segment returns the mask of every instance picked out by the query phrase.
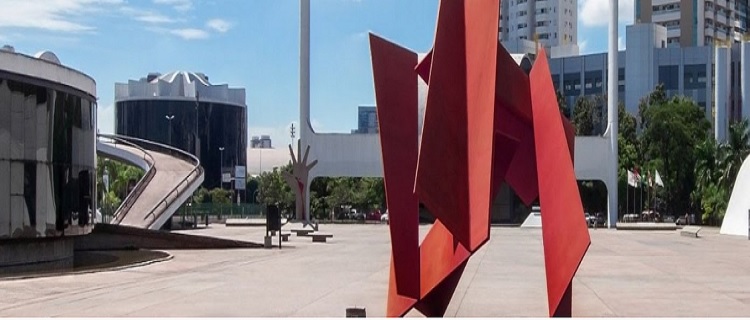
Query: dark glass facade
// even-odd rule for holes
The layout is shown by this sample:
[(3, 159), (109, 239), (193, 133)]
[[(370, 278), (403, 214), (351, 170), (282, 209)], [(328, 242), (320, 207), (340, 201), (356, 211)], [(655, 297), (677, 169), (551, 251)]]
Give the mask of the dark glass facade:
[[(205, 171), (203, 186), (209, 189), (219, 187), (221, 179), (221, 167), (225, 167), (225, 172), (229, 172), (235, 166), (246, 166), (247, 133), (246, 122), (246, 108), (234, 105), (200, 101), (198, 107), (196, 124), (196, 101), (156, 99), (152, 100), (130, 100), (116, 102), (116, 133), (170, 145), (198, 156)], [(195, 136), (196, 129), (198, 133), (198, 146), (196, 151)], [(231, 185), (227, 183), (223, 186), (228, 189)]]
[(0, 239), (50, 237), (88, 233), (91, 229), (96, 203), (95, 177), (96, 107), (92, 96), (71, 88), (37, 79), (0, 71)]

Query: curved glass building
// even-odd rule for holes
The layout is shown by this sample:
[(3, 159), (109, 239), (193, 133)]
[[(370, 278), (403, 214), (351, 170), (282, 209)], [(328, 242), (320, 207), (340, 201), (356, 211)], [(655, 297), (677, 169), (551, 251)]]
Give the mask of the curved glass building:
[(96, 104), (94, 80), (81, 72), (63, 66), (52, 52), (43, 52), (30, 56), (18, 53), (10, 46), (4, 46), (0, 52), (0, 274), (40, 270), (72, 268), (76, 236), (86, 234), (92, 230), (94, 213), (96, 209)]
[[(176, 71), (164, 75), (153, 73), (139, 80), (131, 80), (126, 84), (118, 82), (115, 86), (115, 125), (117, 134), (149, 140), (173, 146), (194, 154), (199, 158), (205, 171), (204, 187), (210, 188), (220, 187), (222, 173), (234, 176), (236, 167), (246, 167), (247, 131), (246, 123), (247, 111), (245, 100), (245, 90), (241, 88), (230, 88), (226, 85), (212, 85), (205, 74)], [(229, 188), (235, 184), (225, 181), (223, 188)]]
[(34, 57), (16, 53), (11, 47), (5, 47), (0, 53), (0, 239), (55, 237), (88, 233), (91, 229), (93, 213), (96, 207), (95, 158), (96, 124), (95, 81), (84, 74), (61, 65), (58, 59), (51, 52), (43, 52)]

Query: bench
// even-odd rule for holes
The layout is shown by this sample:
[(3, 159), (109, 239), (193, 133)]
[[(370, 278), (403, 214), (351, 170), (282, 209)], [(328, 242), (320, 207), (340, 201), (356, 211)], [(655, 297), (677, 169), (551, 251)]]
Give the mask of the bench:
[(280, 236), (283, 242), (288, 242), (289, 240), (289, 236), (290, 238), (291, 233), (280, 233)]
[(320, 233), (317, 232), (313, 233), (307, 234), (312, 237), (312, 242), (326, 242), (327, 240), (327, 238), (332, 238), (333, 236), (332, 234), (324, 233)]
[(685, 236), (698, 238), (699, 236), (698, 234), (701, 229), (701, 227), (693, 226), (685, 226), (680, 230), (680, 235)]
[(290, 231), (297, 233), (297, 236), (308, 236), (309, 234), (314, 232), (314, 230), (308, 229), (294, 229)]

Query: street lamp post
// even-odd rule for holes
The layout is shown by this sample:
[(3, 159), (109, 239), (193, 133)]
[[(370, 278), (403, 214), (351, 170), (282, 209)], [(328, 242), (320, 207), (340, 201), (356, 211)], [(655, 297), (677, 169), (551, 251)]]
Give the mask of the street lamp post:
[[(107, 214), (108, 215), (110, 214), (109, 213), (106, 206), (106, 200), (109, 189), (110, 178), (108, 169), (109, 168), (105, 167), (103, 173), (103, 182), (105, 191), (102, 200), (103, 207), (102, 208), (102, 212)], [(100, 222), (104, 222), (102, 221), (97, 221)]]
[(220, 188), (223, 189), (223, 152), (225, 148), (223, 147), (219, 147), (220, 153)]
[(195, 112), (194, 134), (194, 155), (199, 158), (200, 158), (198, 154), (197, 147), (198, 149), (198, 113), (200, 100), (199, 91), (198, 93), (197, 88), (196, 86), (195, 99), (196, 97)]
[(174, 119), (174, 115), (173, 115), (169, 114), (171, 115), (166, 115), (165, 117), (168, 121), (169, 124), (168, 129), (168, 143), (171, 147), (172, 145), (172, 141), (171, 137), (172, 133), (172, 120)]

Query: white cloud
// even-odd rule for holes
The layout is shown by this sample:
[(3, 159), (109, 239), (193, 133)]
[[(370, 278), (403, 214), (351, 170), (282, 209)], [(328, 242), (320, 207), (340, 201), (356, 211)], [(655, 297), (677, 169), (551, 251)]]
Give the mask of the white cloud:
[(81, 17), (87, 16), (96, 11), (110, 9), (114, 6), (121, 4), (124, 0), (68, 0), (46, 1), (11, 0), (4, 0), (0, 12), (0, 27), (8, 27), (38, 29), (62, 32), (84, 32), (96, 29), (79, 21)]
[(182, 29), (177, 29), (169, 30), (169, 33), (180, 37), (187, 40), (205, 39), (209, 37), (209, 33), (204, 30), (192, 28), (184, 28)]
[(173, 23), (177, 21), (177, 20), (161, 14), (150, 12), (145, 12), (136, 16), (135, 19), (136, 20), (148, 23), (157, 24), (162, 24)]
[(187, 11), (192, 9), (193, 8), (193, 4), (192, 0), (154, 0), (152, 1), (156, 4), (167, 5), (172, 6), (175, 10), (180, 11)]
[[(585, 26), (606, 26), (609, 24), (610, 14), (609, 1), (605, 0), (579, 0), (578, 9), (579, 21)], [(634, 17), (634, 0), (620, 0), (618, 6), (618, 14), (619, 24), (632, 24)]]
[(213, 30), (218, 32), (223, 33), (227, 32), (232, 26), (232, 24), (222, 19), (210, 19), (206, 24), (207, 27)]
[(587, 40), (583, 40), (578, 43), (579, 48), (579, 52), (582, 54), (586, 54), (589, 53), (585, 50), (587, 50), (588, 41)]
[(618, 40), (618, 51), (621, 51), (626, 49), (625, 43), (621, 35), (620, 37), (619, 35)]

